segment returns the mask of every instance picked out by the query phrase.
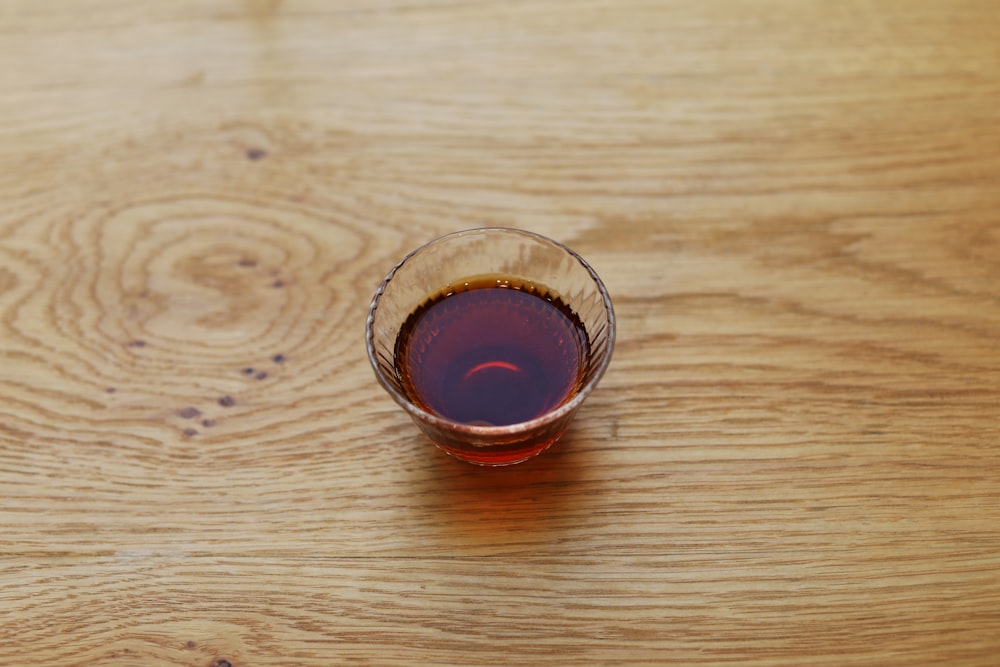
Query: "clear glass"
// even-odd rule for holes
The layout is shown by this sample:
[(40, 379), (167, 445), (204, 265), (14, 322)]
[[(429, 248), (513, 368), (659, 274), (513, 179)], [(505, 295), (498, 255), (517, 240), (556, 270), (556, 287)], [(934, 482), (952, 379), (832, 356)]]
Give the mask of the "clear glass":
[[(373, 297), (366, 324), (367, 352), (378, 381), (436, 446), (462, 460), (483, 465), (506, 465), (525, 461), (556, 443), (605, 371), (611, 358), (615, 337), (615, 320), (611, 300), (600, 278), (578, 254), (558, 242), (531, 232), (506, 228), (482, 228), (458, 232), (438, 238), (411, 252), (387, 275)], [(396, 342), (402, 327), (412, 313), (433, 295), (469, 277), (495, 274), (508, 277), (523, 284), (544, 286), (581, 318), (589, 344), (589, 354), (585, 356), (582, 377), (575, 390), (564, 402), (543, 415), (520, 423), (498, 426), (457, 422), (419, 407), (408, 395), (396, 365)]]

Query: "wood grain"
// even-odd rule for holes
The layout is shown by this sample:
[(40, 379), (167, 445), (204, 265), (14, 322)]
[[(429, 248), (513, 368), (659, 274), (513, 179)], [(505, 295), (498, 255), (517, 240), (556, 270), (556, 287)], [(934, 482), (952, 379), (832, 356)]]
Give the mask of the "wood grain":
[[(1000, 180), (1000, 13), (991, 2), (742, 2), (357, 0), (134, 3), (0, 0), (0, 664), (220, 666), (370, 664), (994, 665), (1000, 652)], [(616, 358), (563, 442), (531, 463), (500, 471), (473, 468), (434, 451), (373, 380), (362, 339), (365, 310), (378, 281), (405, 252), (439, 234), (478, 225), (517, 225), (559, 238), (590, 260), (612, 292), (619, 323)]]

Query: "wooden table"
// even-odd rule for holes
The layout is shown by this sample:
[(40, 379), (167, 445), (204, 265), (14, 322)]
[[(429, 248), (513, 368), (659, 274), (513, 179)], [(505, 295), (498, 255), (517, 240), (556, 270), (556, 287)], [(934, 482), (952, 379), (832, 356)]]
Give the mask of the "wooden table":
[[(3, 0), (0, 4), (0, 665), (657, 665), (997, 665), (1000, 655), (1000, 13), (990, 0), (712, 1), (182, 0), (168, 2)], [(376, 285), (403, 253), (442, 233), (482, 225), (520, 226), (557, 238), (586, 256), (610, 287), (619, 319), (616, 358), (562, 443), (532, 462), (508, 469), (478, 469), (435, 451), (376, 383), (362, 345), (365, 312)]]

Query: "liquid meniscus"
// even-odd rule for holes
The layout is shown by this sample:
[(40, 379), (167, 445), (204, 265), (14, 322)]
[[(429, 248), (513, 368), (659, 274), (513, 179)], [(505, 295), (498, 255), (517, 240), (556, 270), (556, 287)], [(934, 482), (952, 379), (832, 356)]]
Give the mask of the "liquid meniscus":
[(578, 316), (557, 296), (541, 287), (498, 276), (488, 276), (459, 282), (456, 286), (432, 295), (407, 318), (396, 340), (395, 369), (410, 399), (425, 410), (457, 422), (498, 426), (523, 422), (541, 416), (569, 400), (580, 386), (589, 350), (586, 329)]

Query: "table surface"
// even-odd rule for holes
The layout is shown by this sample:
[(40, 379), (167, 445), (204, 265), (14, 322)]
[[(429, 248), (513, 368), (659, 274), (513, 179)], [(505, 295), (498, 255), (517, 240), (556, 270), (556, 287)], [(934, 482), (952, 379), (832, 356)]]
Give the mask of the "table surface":
[[(1000, 648), (1000, 12), (989, 0), (800, 1), (402, 0), (170, 2), (6, 0), (0, 3), (0, 659), (3, 665), (327, 665), (508, 664), (995, 665)], [(480, 470), (433, 448), (375, 382), (362, 342), (366, 308), (379, 280), (406, 251), (442, 233), (482, 225), (519, 226), (552, 236), (581, 252), (605, 279), (618, 313), (618, 343), (611, 367), (560, 444), (526, 465)]]

